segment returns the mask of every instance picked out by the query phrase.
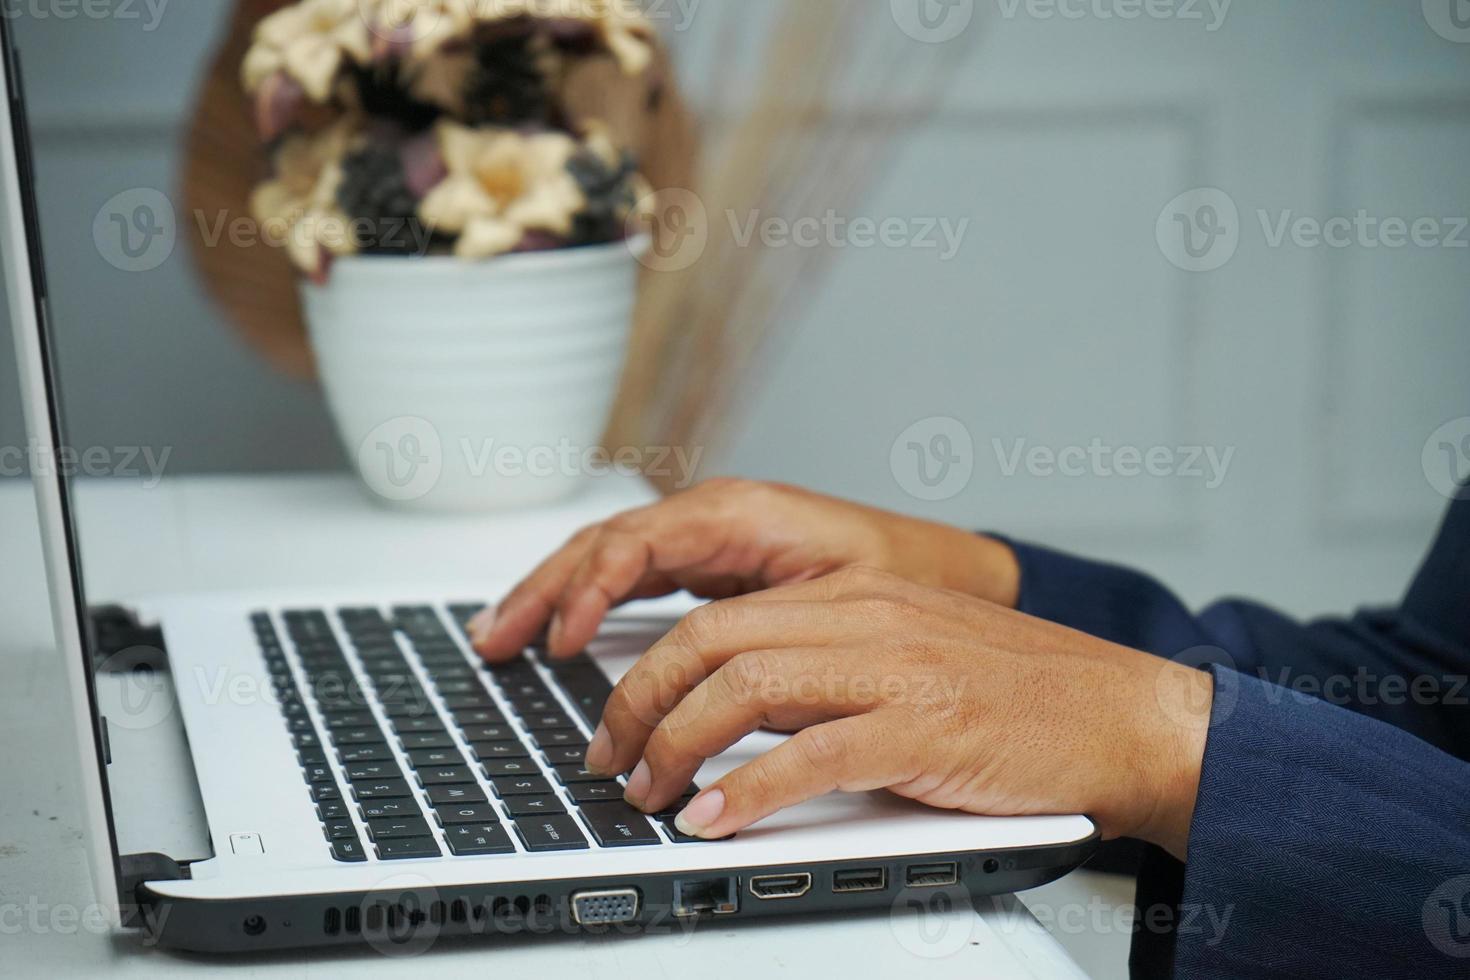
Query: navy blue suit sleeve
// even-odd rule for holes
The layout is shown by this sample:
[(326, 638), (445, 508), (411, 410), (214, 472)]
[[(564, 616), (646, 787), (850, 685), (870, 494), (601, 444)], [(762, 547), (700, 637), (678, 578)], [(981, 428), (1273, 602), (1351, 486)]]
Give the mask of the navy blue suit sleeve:
[(1223, 602), (1195, 615), (1158, 582), (1136, 572), (1013, 543), (1022, 569), (1021, 610), (1140, 650), (1212, 665), (1217, 693), (1186, 866), (1149, 847), (1139, 874), (1140, 927), (1130, 962), (1137, 977), (1470, 977), (1470, 698), (1470, 497), (1469, 493), (1454, 503), (1423, 566), (1398, 608), (1302, 624), (1256, 603)]
[[(1216, 667), (1216, 696), (1186, 864), (1182, 870), (1159, 851), (1149, 856), (1140, 883), (1140, 917), (1131, 960), (1135, 977), (1312, 977), (1433, 978), (1470, 976), (1470, 766), (1385, 723)], [(1147, 879), (1152, 873), (1177, 890), (1174, 896)]]

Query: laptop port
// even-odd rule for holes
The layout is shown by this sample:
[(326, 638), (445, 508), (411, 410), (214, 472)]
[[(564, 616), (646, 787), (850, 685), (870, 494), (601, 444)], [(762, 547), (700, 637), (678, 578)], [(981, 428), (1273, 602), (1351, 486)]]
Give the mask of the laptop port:
[(887, 887), (887, 871), (883, 868), (865, 868), (834, 872), (832, 890), (837, 894), (881, 891)]
[(710, 913), (718, 915), (730, 914), (739, 910), (738, 880), (731, 877), (688, 880), (675, 880), (673, 891), (673, 911), (676, 916), (684, 917)]
[(639, 911), (640, 899), (639, 892), (632, 888), (576, 892), (571, 896), (573, 917), (576, 923), (584, 926), (593, 925), (627, 923), (635, 920)]
[(953, 885), (958, 880), (956, 863), (949, 862), (908, 866), (906, 873), (906, 884), (910, 887), (935, 887)]
[(751, 878), (749, 885), (751, 893), (756, 897), (763, 900), (797, 899), (810, 891), (812, 880), (810, 873), (792, 873), (786, 874), (756, 876)]

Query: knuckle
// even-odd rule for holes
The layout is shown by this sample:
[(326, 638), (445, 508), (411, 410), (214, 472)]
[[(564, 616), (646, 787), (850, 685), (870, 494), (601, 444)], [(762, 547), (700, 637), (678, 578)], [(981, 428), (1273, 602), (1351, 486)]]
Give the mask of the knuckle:
[(806, 729), (795, 737), (796, 745), (806, 762), (816, 768), (822, 769), (845, 757), (848, 749), (848, 740), (841, 730), (831, 726), (819, 726)]
[(728, 601), (722, 600), (699, 607), (687, 614), (677, 627), (681, 639), (686, 640), (692, 646), (697, 647), (714, 639), (730, 628), (734, 624), (735, 616), (732, 605)]
[(772, 674), (773, 669), (768, 655), (756, 652), (742, 653), (731, 659), (721, 671), (726, 677), (727, 684), (737, 696), (747, 697), (763, 688)]

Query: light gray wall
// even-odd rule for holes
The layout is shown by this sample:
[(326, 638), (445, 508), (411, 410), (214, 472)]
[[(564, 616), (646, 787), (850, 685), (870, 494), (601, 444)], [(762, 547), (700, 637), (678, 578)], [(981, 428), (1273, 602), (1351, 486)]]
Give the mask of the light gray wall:
[[(171, 449), (170, 473), (313, 469), (343, 465), (324, 407), (315, 387), (279, 379), (237, 340), (198, 285), (184, 243), (157, 269), (140, 273), (123, 272), (104, 260), (93, 240), (93, 219), (113, 195), (136, 188), (155, 188), (177, 201), (178, 151), (196, 85), (228, 4), (169, 1), (155, 22), (144, 3), (100, 5), (99, 9), (141, 13), (140, 19), (23, 16), (14, 21), (22, 53), (37, 165), (40, 207), (70, 437), (78, 446), (146, 446)], [(12, 354), (8, 342), (0, 353), (0, 445), (15, 445), (24, 439), (14, 387)]]
[[(1440, 423), (1470, 414), (1470, 250), (1271, 247), (1257, 215), (1452, 217), (1470, 215), (1470, 47), (1434, 32), (1419, 0), (1235, 0), (1216, 31), (1195, 20), (1098, 18), (1127, 4), (1067, 4), (1081, 19), (1048, 16), (1046, 1), (975, 0), (973, 21), (955, 41), (971, 51), (937, 118), (905, 131), (896, 163), (852, 217), (970, 219), (957, 257), (910, 249), (847, 249), (744, 395), (732, 440), (716, 454), (715, 469), (795, 481), (969, 526), (992, 527), (1146, 565), (1198, 600), (1229, 591), (1268, 596), (1299, 612), (1393, 598), (1445, 505), (1420, 464), (1424, 445)], [(338, 467), (341, 458), (317, 393), (269, 374), (227, 331), (194, 284), (182, 250), (153, 274), (122, 274), (99, 258), (90, 234), (97, 208), (124, 187), (173, 187), (178, 127), (224, 4), (171, 2), (155, 32), (121, 21), (22, 24), (42, 170), (42, 203), (76, 441), (176, 446), (174, 472)], [(758, 48), (780, 0), (705, 0), (674, 39), (698, 106), (712, 118), (727, 118), (750, 92)], [(1097, 439), (1114, 446), (1205, 446), (1236, 453), (1223, 486), (1209, 491), (1192, 479), (1005, 475), (993, 440), (1059, 449)], [(1155, 226), (1169, 199), (1196, 186), (1225, 189), (1241, 213), (1239, 250), (1223, 269), (1188, 274), (1166, 261)], [(974, 443), (972, 480), (948, 500), (920, 500), (889, 456), (908, 426), (938, 415), (956, 418)], [(839, 97), (836, 126), (864, 127), (902, 109)], [(21, 439), (5, 365), (0, 443)], [(891, 4), (874, 0), (860, 9), (886, 25)]]

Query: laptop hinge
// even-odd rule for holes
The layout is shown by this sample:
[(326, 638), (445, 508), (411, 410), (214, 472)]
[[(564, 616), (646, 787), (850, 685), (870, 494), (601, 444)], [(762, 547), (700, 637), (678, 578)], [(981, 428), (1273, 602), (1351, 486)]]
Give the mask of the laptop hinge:
[(156, 853), (122, 854), (118, 860), (119, 874), (119, 901), (122, 913), (121, 917), (123, 925), (130, 928), (147, 927), (146, 905), (137, 893), (139, 886), (147, 882), (169, 880), (183, 880), (191, 877), (189, 868), (164, 855)]
[(166, 652), (161, 626), (144, 626), (132, 611), (117, 605), (95, 606), (89, 609), (95, 670), (166, 670)]

